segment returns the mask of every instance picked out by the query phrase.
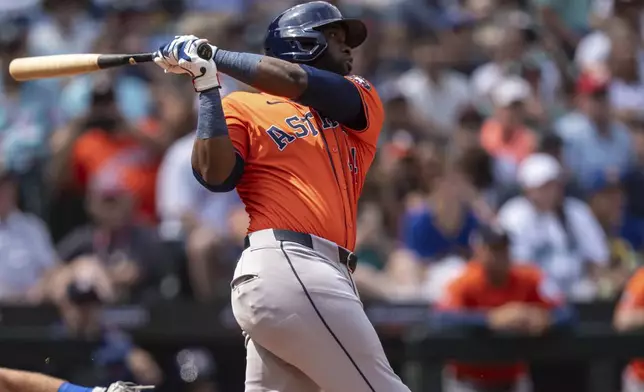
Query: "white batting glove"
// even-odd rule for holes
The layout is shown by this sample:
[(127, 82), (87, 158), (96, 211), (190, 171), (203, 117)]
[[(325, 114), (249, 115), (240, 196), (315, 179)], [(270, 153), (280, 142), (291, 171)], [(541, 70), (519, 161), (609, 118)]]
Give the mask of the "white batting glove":
[[(197, 52), (200, 45), (205, 44), (209, 45), (207, 39), (200, 39), (194, 36), (190, 35), (188, 36), (178, 36), (168, 44), (164, 46), (158, 51), (154, 61), (159, 66), (167, 73), (184, 74), (188, 74), (192, 76), (194, 89), (198, 92), (220, 87), (216, 64), (212, 58), (207, 60), (200, 58)], [(217, 47), (210, 44), (214, 58)]]

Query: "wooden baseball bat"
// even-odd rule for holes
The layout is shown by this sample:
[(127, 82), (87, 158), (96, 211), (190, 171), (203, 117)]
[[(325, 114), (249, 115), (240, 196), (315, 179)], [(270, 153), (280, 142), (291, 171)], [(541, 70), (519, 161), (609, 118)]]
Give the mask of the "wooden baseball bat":
[[(138, 54), (73, 54), (44, 56), (17, 58), (11, 61), (9, 68), (10, 75), (17, 81), (25, 81), (37, 79), (63, 77), (84, 74), (110, 68), (128, 65), (134, 65), (153, 61), (156, 53), (140, 53)], [(204, 59), (211, 59), (213, 55), (211, 45), (204, 43), (198, 47), (198, 56)]]

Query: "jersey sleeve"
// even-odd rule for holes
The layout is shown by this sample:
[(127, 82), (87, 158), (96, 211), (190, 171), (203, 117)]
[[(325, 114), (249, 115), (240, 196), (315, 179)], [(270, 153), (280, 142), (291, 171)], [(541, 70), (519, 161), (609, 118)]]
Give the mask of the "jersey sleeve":
[(618, 311), (637, 308), (644, 308), (644, 269), (640, 269), (633, 276), (627, 285), (620, 299), (617, 307)]
[(251, 117), (245, 115), (242, 105), (233, 98), (234, 94), (232, 94), (225, 97), (222, 101), (222, 105), (229, 134), (229, 137), (235, 149), (245, 162), (247, 161), (250, 155), (250, 129), (251, 125), (247, 119)]
[(382, 128), (384, 120), (384, 108), (380, 98), (375, 88), (363, 77), (355, 75), (345, 77), (355, 85), (360, 95), (367, 123), (365, 129), (361, 130), (352, 130), (360, 139), (374, 146), (377, 144), (380, 132)]

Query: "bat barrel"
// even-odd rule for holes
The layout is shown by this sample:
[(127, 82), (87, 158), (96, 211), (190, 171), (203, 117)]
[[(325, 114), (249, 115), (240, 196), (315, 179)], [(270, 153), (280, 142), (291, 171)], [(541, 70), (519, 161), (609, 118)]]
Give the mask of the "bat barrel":
[(52, 78), (76, 75), (97, 71), (103, 69), (119, 66), (128, 65), (134, 65), (139, 63), (153, 61), (154, 53), (142, 53), (140, 54), (124, 54), (112, 55), (90, 54), (72, 54), (32, 57), (18, 58), (13, 60), (9, 66), (9, 71), (12, 77), (18, 81), (26, 81), (35, 79)]
[(73, 54), (69, 55), (62, 55), (30, 57), (14, 59), (9, 66), (9, 71), (14, 80), (23, 81), (35, 79), (57, 77), (73, 75), (95, 71), (99, 69), (97, 62), (100, 55), (96, 54)]

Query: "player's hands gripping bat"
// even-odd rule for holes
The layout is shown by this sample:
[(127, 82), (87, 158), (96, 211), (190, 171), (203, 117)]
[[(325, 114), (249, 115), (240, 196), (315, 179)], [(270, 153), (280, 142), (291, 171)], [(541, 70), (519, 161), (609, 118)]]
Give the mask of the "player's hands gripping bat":
[[(201, 39), (192, 35), (185, 35), (183, 36), (177, 36), (169, 43), (161, 47), (154, 58), (154, 62), (163, 69), (167, 73), (184, 74), (188, 74), (192, 76), (193, 84), (196, 91), (199, 92), (213, 88), (220, 87), (220, 83), (217, 72), (217, 68), (213, 58), (217, 48), (208, 44), (207, 39)], [(205, 58), (200, 55), (200, 49), (207, 45), (211, 50), (212, 54), (210, 58)]]

